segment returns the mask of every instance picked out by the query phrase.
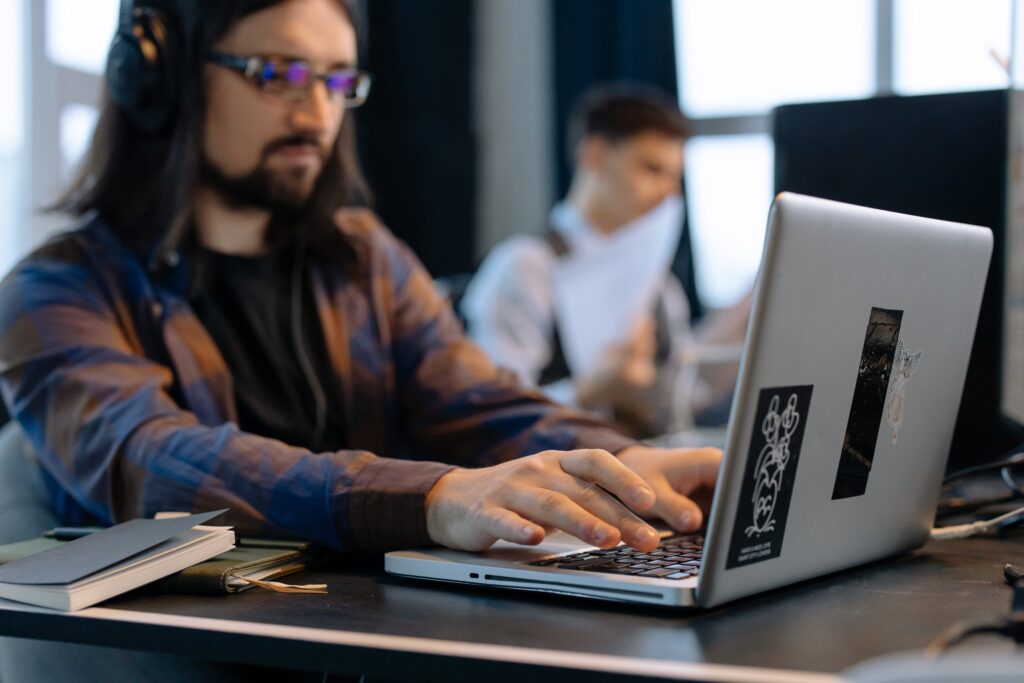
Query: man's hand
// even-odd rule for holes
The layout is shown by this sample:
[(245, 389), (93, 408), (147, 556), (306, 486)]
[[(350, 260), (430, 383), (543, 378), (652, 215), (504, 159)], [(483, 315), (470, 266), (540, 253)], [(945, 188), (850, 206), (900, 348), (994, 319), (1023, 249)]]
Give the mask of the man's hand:
[(426, 501), (428, 534), (434, 542), (448, 547), (467, 550), (484, 550), (500, 539), (525, 544), (537, 544), (543, 539), (547, 530), (557, 528), (598, 547), (612, 547), (623, 541), (641, 549), (653, 549), (658, 543), (658, 533), (634, 513), (646, 510), (656, 502), (654, 492), (639, 476), (605, 450), (547, 451), (487, 468), (454, 470), (441, 477), (429, 493)]
[(523, 544), (538, 544), (549, 529), (561, 529), (596, 547), (613, 547), (621, 541), (645, 551), (653, 550), (658, 544), (658, 534), (635, 514), (648, 512), (664, 518), (673, 527), (686, 532), (698, 528), (703, 518), (699, 507), (685, 494), (714, 484), (721, 453), (714, 449), (692, 450), (668, 450), (634, 447), (615, 457), (603, 450), (549, 451), (487, 468), (454, 470), (443, 476), (429, 493), (426, 501), (428, 534), (436, 544), (464, 550), (484, 550), (500, 539)]
[(723, 452), (716, 448), (688, 449), (663, 449), (638, 446), (624, 449), (619, 455), (619, 461), (637, 473), (656, 493), (656, 503), (645, 512), (660, 518), (677, 531), (688, 532), (698, 529), (703, 525), (705, 510), (692, 498), (697, 497), (705, 506), (709, 503), (717, 477)]

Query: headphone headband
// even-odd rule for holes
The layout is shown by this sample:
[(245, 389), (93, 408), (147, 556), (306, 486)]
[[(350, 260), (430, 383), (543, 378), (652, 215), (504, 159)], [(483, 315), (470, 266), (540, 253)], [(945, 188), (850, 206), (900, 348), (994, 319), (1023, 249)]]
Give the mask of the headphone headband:
[(170, 120), (175, 100), (174, 87), (170, 66), (173, 62), (169, 54), (173, 45), (170, 27), (161, 11), (153, 7), (141, 7), (133, 0), (122, 0), (118, 30), (111, 44), (106, 69), (106, 82), (111, 98), (131, 121), (140, 129), (148, 133), (158, 133), (165, 129)]
[(134, 11), (134, 0), (122, 0), (120, 4), (119, 19), (119, 31), (131, 31), (132, 21)]

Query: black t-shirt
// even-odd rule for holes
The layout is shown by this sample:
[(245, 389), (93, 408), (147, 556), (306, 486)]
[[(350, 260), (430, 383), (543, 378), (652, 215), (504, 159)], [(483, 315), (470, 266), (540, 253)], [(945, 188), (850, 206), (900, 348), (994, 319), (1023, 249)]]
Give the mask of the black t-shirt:
[[(338, 401), (339, 392), (334, 390), (332, 372), (311, 287), (306, 278), (294, 279), (295, 270), (306, 271), (293, 248), (253, 257), (227, 255), (200, 248), (196, 250), (196, 277), (189, 300), (222, 354), (232, 375), (240, 429), (317, 451), (336, 450), (344, 447), (344, 424)], [(323, 425), (318, 431), (317, 404), (323, 412)]]

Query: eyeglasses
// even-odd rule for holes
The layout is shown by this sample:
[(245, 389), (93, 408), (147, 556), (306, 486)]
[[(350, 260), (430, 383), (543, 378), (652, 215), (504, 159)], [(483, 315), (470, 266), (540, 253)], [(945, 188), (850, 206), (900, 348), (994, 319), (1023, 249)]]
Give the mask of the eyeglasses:
[(287, 99), (298, 100), (305, 99), (317, 80), (323, 81), (329, 95), (343, 103), (346, 108), (355, 108), (364, 103), (369, 94), (372, 78), (368, 72), (350, 67), (336, 68), (320, 73), (316, 72), (307, 60), (257, 56), (238, 56), (224, 53), (214, 52), (208, 56), (208, 61), (239, 73), (263, 90)]

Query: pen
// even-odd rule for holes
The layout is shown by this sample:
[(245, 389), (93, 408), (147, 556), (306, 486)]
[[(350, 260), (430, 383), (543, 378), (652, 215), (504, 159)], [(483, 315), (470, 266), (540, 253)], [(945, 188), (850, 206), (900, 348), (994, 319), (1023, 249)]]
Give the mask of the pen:
[(46, 537), (58, 540), (73, 540), (90, 534), (94, 532), (102, 530), (102, 527), (58, 527), (47, 531), (42, 534)]

